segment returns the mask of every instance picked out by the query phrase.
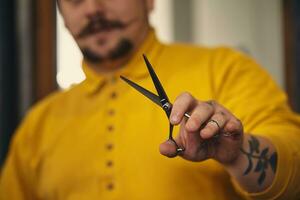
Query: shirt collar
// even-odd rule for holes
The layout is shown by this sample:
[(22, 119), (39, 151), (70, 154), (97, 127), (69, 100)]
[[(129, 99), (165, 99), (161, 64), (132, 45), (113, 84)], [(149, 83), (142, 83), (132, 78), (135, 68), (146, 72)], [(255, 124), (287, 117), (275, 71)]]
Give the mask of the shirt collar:
[(86, 77), (86, 78), (83, 82), (84, 87), (89, 94), (93, 93), (97, 91), (107, 82), (118, 79), (120, 75), (124, 75), (126, 77), (136, 79), (141, 78), (148, 75), (147, 69), (144, 65), (144, 62), (141, 54), (145, 54), (149, 58), (150, 62), (158, 55), (161, 45), (157, 38), (153, 29), (151, 28), (144, 42), (134, 54), (128, 63), (113, 74), (108, 75), (102, 74), (95, 72), (92, 68), (88, 66), (86, 62), (83, 59), (82, 65), (83, 71)]

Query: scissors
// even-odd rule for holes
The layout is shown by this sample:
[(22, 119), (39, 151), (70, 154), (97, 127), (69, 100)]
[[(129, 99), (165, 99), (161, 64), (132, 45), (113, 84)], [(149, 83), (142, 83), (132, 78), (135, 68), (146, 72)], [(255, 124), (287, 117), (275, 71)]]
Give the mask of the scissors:
[[(145, 55), (143, 53), (143, 56), (144, 60), (149, 72), (155, 87), (157, 91), (158, 95), (157, 95), (142, 87), (130, 80), (122, 76), (120, 76), (120, 78), (130, 85), (153, 102), (162, 108), (165, 112), (169, 120), (172, 108), (172, 105), (157, 76), (152, 66)], [(168, 139), (174, 143), (176, 147), (176, 153), (178, 154), (184, 151), (184, 148), (180, 147), (173, 138), (173, 126), (169, 121), (169, 137)], [(190, 118), (190, 116), (187, 112), (183, 115), (188, 118)]]

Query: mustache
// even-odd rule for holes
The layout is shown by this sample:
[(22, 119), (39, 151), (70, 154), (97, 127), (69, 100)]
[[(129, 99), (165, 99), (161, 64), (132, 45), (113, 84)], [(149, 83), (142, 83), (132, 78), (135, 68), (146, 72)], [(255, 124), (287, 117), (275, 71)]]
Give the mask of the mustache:
[(101, 15), (98, 15), (90, 20), (88, 24), (77, 34), (77, 38), (82, 38), (95, 33), (103, 31), (108, 31), (114, 29), (123, 29), (130, 23), (125, 23), (121, 21), (117, 20), (110, 20)]

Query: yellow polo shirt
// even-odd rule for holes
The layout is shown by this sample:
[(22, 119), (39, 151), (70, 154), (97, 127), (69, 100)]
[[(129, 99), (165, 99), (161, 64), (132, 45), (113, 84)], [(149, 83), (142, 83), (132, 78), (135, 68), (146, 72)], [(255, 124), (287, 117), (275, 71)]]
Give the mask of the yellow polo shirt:
[[(18, 129), (13, 139), (5, 165), (2, 172), (0, 187), (0, 195), (2, 200), (37, 199), (50, 200), (54, 199), (69, 200), (117, 199), (136, 200), (179, 200), (183, 199), (196, 200), (230, 200), (247, 198), (270, 199), (277, 197), (284, 199), (295, 199), (299, 192), (300, 168), (300, 118), (289, 109), (285, 95), (259, 66), (248, 57), (227, 48), (202, 48), (180, 44), (166, 45), (158, 42), (152, 30), (143, 44), (130, 62), (115, 74), (107, 75), (99, 75), (83, 63), (86, 80), (66, 91), (56, 92), (32, 108)], [(183, 160), (179, 157), (170, 159), (159, 154), (158, 145), (168, 138), (168, 120), (161, 109), (119, 79), (121, 74), (143, 86), (155, 90), (142, 58), (142, 52), (148, 56), (172, 101), (183, 91), (188, 91), (201, 100), (215, 99), (230, 110), (243, 122), (245, 131), (265, 136), (273, 142), (278, 151), (278, 167), (274, 182), (271, 187), (261, 193), (249, 194), (239, 188), (222, 166), (213, 160), (196, 163)]]

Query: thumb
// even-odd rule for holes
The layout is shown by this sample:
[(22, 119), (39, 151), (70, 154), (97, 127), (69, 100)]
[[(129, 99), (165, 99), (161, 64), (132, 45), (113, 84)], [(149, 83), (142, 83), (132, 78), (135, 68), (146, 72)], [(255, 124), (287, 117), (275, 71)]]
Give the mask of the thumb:
[(180, 142), (176, 142), (178, 141), (177, 139), (175, 144), (175, 141), (174, 141), (170, 139), (168, 139), (168, 140), (160, 144), (159, 150), (161, 154), (170, 158), (176, 157), (178, 154), (177, 150), (178, 146), (177, 147), (176, 143), (179, 145), (180, 145)]

